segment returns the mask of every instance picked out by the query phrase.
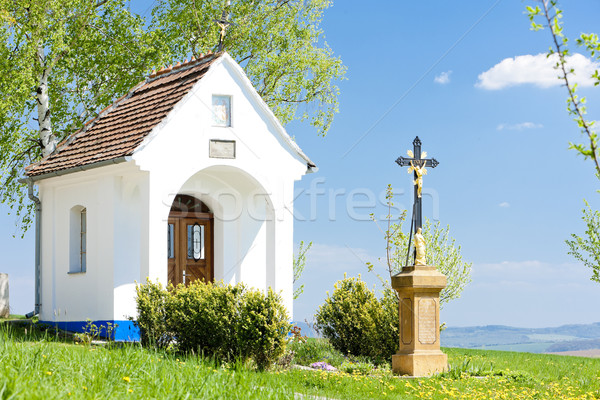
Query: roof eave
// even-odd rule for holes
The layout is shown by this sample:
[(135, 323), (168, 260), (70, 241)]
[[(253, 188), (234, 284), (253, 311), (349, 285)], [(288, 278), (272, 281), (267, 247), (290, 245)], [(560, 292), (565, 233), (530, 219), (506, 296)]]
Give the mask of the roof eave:
[(59, 170), (31, 176), (26, 173), (24, 180), (30, 180), (34, 182), (53, 177), (61, 176), (77, 172), (89, 170), (106, 166), (111, 165), (127, 162), (132, 160), (131, 156), (123, 156), (114, 159), (101, 161), (99, 162), (77, 166)]

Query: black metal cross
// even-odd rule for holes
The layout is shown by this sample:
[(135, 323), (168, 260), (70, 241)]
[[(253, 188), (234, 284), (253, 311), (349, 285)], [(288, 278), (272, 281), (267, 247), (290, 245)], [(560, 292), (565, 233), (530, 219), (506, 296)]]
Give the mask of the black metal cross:
[[(439, 163), (435, 158), (427, 159), (421, 159), (421, 145), (422, 143), (418, 136), (413, 141), (414, 150), (413, 151), (413, 158), (409, 158), (400, 156), (396, 161), (397, 164), (401, 166), (409, 166), (421, 168), (424, 167), (428, 167), (435, 168)], [(414, 192), (414, 206), (413, 210), (414, 226), (410, 227), (413, 228), (416, 233), (418, 229), (422, 227), (422, 200), (419, 194), (419, 186), (415, 183)], [(420, 178), (415, 170), (414, 175), (415, 182), (419, 179)]]
[(217, 51), (220, 52), (223, 50), (223, 44), (226, 33), (228, 27), (235, 24), (229, 21), (229, 14), (228, 9), (231, 4), (231, 0), (226, 0), (224, 8), (220, 19), (215, 19), (212, 21), (216, 22), (220, 29), (220, 37), (218, 46)]

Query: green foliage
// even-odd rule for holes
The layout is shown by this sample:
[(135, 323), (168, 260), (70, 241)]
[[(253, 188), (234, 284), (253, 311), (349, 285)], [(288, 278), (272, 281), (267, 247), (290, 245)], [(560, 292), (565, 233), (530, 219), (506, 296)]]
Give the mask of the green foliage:
[[(338, 109), (338, 88), (332, 82), (343, 78), (346, 70), (340, 59), (335, 56), (325, 41), (320, 25), (324, 12), (331, 4), (331, 0), (233, 0), (227, 10), (234, 25), (229, 26), (222, 46), (243, 68), (256, 89), (283, 124), (298, 118), (302, 120), (308, 119), (322, 135), (326, 134)], [(220, 30), (213, 20), (222, 17), (224, 0), (197, 1), (179, 0), (159, 0), (153, 12), (153, 26), (161, 30), (163, 42), (170, 47), (170, 53), (181, 59), (191, 52), (196, 55), (216, 50), (219, 42)]]
[(164, 51), (155, 33), (146, 29), (144, 19), (130, 12), (127, 0), (90, 1), (86, 0), (55, 0), (21, 1), (0, 0), (0, 99), (0, 154), (0, 202), (10, 204), (26, 229), (31, 222), (26, 201), (26, 189), (18, 181), (27, 165), (38, 160), (41, 154), (43, 133), (40, 128), (38, 91), (44, 90), (50, 98), (49, 108), (43, 111), (51, 128), (51, 132), (59, 141), (75, 130), (135, 84), (149, 71), (148, 66), (161, 62)]
[(102, 338), (107, 340), (109, 344), (110, 344), (114, 336), (114, 332), (117, 326), (117, 325), (107, 321), (106, 325), (101, 325), (99, 326), (93, 323), (92, 319), (87, 319), (85, 328), (84, 328), (83, 332), (74, 334), (74, 340), (89, 345), (94, 341), (98, 340)]
[(175, 288), (170, 288), (166, 297), (166, 325), (169, 331), (176, 338), (178, 350), (185, 352), (199, 352), (225, 360), (233, 360), (237, 354), (238, 350), (235, 334), (236, 326), (237, 309), (240, 302), (243, 288), (239, 286), (227, 286), (198, 283), (194, 282), (187, 287), (182, 285)]
[[(221, 17), (224, 1), (159, 0), (155, 2), (150, 22), (130, 11), (129, 0), (49, 0), (27, 1), (0, 0), (0, 116), (0, 202), (10, 206), (24, 232), (32, 222), (26, 187), (17, 181), (23, 174), (24, 167), (39, 160), (48, 140), (60, 142), (145, 77), (153, 67), (163, 66), (170, 61), (181, 61), (192, 53), (198, 55), (217, 48), (219, 29), (213, 20)], [(324, 11), (332, 3), (327, 0), (236, 0), (230, 7), (234, 24), (228, 29), (224, 47), (242, 66), (255, 87), (283, 124), (296, 119), (309, 120), (321, 135), (325, 135), (338, 108), (338, 89), (334, 82), (343, 78), (346, 69), (326, 43), (320, 25)], [(39, 102), (41, 95), (47, 102)]]
[[(556, 54), (557, 60), (555, 67), (560, 73), (559, 78), (563, 80), (568, 93), (567, 104), (567, 111), (574, 119), (582, 133), (587, 139), (588, 143), (569, 143), (569, 148), (575, 150), (585, 158), (593, 161), (599, 180), (600, 178), (600, 152), (597, 133), (594, 129), (596, 122), (585, 117), (587, 113), (586, 105), (586, 98), (577, 95), (577, 84), (573, 84), (570, 80), (575, 71), (567, 66), (567, 57), (571, 54), (568, 45), (569, 39), (564, 33), (564, 29), (562, 21), (563, 11), (558, 8), (558, 0), (540, 0), (541, 7), (526, 6), (526, 12), (531, 23), (531, 29), (538, 30), (548, 27), (552, 38), (552, 45), (549, 50), (548, 56)], [(576, 40), (577, 45), (586, 49), (592, 59), (600, 60), (600, 42), (596, 33), (581, 33)], [(591, 76), (595, 81), (594, 85), (600, 85), (600, 74), (597, 68)], [(544, 21), (540, 24), (535, 21), (540, 18)]]
[(147, 278), (145, 285), (136, 285), (136, 289), (137, 319), (130, 318), (140, 330), (141, 344), (146, 347), (165, 348), (169, 346), (173, 339), (167, 328), (167, 314), (166, 305), (169, 294), (160, 283), (153, 283)]
[(286, 337), (290, 330), (287, 313), (279, 296), (270, 287), (266, 295), (257, 289), (244, 291), (242, 297), (242, 303), (239, 307), (234, 335), (237, 340), (237, 347), (242, 356), (253, 359), (261, 370), (267, 368), (284, 353), (286, 342)]
[[(472, 264), (462, 260), (461, 246), (456, 244), (456, 240), (450, 236), (450, 226), (442, 227), (439, 221), (433, 225), (426, 217), (422, 232), (427, 248), (427, 263), (434, 266), (447, 277), (447, 286), (440, 292), (440, 307), (454, 299), (459, 298), (463, 290), (471, 281), (471, 272)], [(385, 222), (387, 226), (385, 230), (378, 225), (386, 241), (386, 264), (390, 277), (400, 272), (406, 264), (409, 247), (409, 235), (403, 232), (403, 224), (406, 218), (406, 210), (394, 220), (391, 211), (394, 207), (393, 200), (393, 191), (391, 185), (388, 185), (386, 195), (387, 203), (389, 211)], [(367, 264), (370, 271), (374, 269), (372, 262)], [(411, 255), (408, 259), (409, 266), (414, 261)], [(383, 280), (385, 286), (389, 286), (388, 282)], [(377, 223), (373, 215), (372, 219)]]
[[(569, 148), (574, 150), (586, 159), (591, 159), (595, 166), (596, 176), (600, 181), (600, 153), (598, 133), (594, 129), (597, 121), (586, 118), (587, 111), (586, 104), (586, 98), (577, 95), (577, 84), (572, 84), (569, 80), (575, 73), (574, 69), (566, 67), (566, 57), (570, 55), (568, 45), (569, 39), (565, 35), (562, 21), (563, 11), (558, 6), (558, 0), (540, 0), (542, 7), (527, 7), (528, 16), (535, 30), (543, 29), (543, 25), (534, 22), (536, 18), (542, 17), (551, 34), (553, 45), (548, 52), (548, 56), (556, 54), (558, 58), (555, 68), (560, 71), (560, 77), (563, 81), (568, 93), (567, 102), (567, 111), (574, 119), (581, 132), (587, 139), (588, 143), (569, 143)], [(583, 218), (587, 227), (584, 238), (572, 233), (573, 240), (566, 240), (571, 255), (592, 269), (593, 274), (591, 279), (600, 283), (600, 242), (598, 234), (600, 225), (600, 213), (591, 209), (586, 201), (587, 209), (583, 210)], [(600, 61), (600, 43), (597, 33), (581, 33), (576, 42), (579, 47), (585, 48), (592, 60)], [(600, 84), (600, 69), (595, 69), (591, 77), (596, 87)]]
[(573, 240), (567, 240), (566, 242), (570, 250), (568, 254), (574, 257), (592, 270), (592, 275), (591, 280), (600, 283), (600, 211), (592, 210), (589, 204), (585, 202), (587, 207), (582, 210), (583, 214), (582, 218), (586, 225), (585, 237), (581, 237), (572, 233)]
[(346, 357), (334, 348), (333, 347), (328, 340), (320, 338), (309, 338), (305, 341), (291, 341), (288, 346), (289, 348), (294, 354), (293, 362), (300, 365), (307, 366), (315, 362), (323, 361), (328, 363), (333, 366), (338, 367), (344, 362), (346, 361)]
[[(301, 277), (303, 273), (306, 263), (306, 254), (311, 248), (313, 243), (309, 242), (305, 248), (303, 240), (299, 243), (298, 254), (294, 257), (293, 264), (293, 283), (295, 284)], [(294, 300), (298, 298), (302, 294), (304, 290), (304, 284), (303, 284), (295, 288), (293, 295)]]
[(143, 345), (158, 348), (165, 348), (175, 343), (179, 351), (185, 353), (200, 353), (223, 361), (246, 360), (252, 359), (260, 369), (268, 368), (285, 351), (285, 338), (290, 329), (286, 312), (279, 295), (270, 290), (265, 294), (257, 290), (249, 289), (242, 285), (229, 285), (206, 283), (195, 281), (187, 286), (181, 285), (164, 290), (160, 285), (148, 281), (145, 285), (137, 285), (137, 297), (138, 319), (135, 323), (140, 327)]
[(2, 361), (0, 377), (0, 398), (5, 399), (145, 399), (289, 399), (294, 397), (293, 390), (273, 374), (254, 371), (238, 363), (227, 367), (216, 365), (212, 360), (192, 355), (184, 355), (144, 348), (134, 344), (109, 347), (83, 346), (65, 342), (56, 342), (51, 335), (38, 335), (34, 337), (2, 325), (0, 329), (0, 357)]
[(398, 307), (396, 297), (390, 289), (386, 289), (382, 298), (378, 300), (375, 295), (360, 278), (345, 278), (335, 283), (333, 294), (327, 296), (325, 303), (320, 306), (316, 313), (316, 326), (325, 338), (329, 340), (334, 348), (344, 354), (367, 357), (377, 363), (383, 362), (398, 350)]
[(349, 374), (355, 374), (368, 375), (376, 368), (373, 364), (366, 362), (358, 362), (346, 361), (338, 368), (342, 371)]
[(181, 355), (129, 345), (107, 348), (81, 346), (55, 341), (52, 335), (24, 333), (22, 328), (16, 329), (5, 324), (0, 325), (0, 357), (1, 361), (0, 392), (3, 399), (56, 399), (60, 398), (93, 399), (182, 399), (187, 398), (210, 399), (290, 399), (295, 397), (343, 399), (409, 399), (422, 398), (436, 400), (461, 396), (467, 399), (505, 398), (510, 399), (596, 399), (600, 386), (600, 359), (461, 349), (443, 349), (448, 355), (450, 365), (462, 368), (465, 358), (472, 359), (464, 370), (485, 373), (493, 363), (493, 372), (482, 379), (465, 374), (457, 374), (456, 378), (437, 376), (426, 379), (400, 379), (390, 374), (371, 376), (344, 373), (325, 373), (293, 369), (273, 373), (251, 370), (238, 363), (228, 368), (196, 355)]

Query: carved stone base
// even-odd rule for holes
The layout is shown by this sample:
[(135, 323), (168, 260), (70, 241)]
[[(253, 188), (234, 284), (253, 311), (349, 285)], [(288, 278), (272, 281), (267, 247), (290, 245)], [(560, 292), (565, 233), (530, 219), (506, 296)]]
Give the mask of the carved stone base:
[(408, 354), (396, 354), (392, 356), (392, 369), (395, 374), (406, 375), (417, 377), (431, 376), (432, 374), (444, 372), (448, 369), (447, 355), (438, 350), (436, 351), (418, 351)]
[(447, 356), (440, 351), (439, 318), (439, 293), (446, 285), (448, 279), (433, 266), (417, 265), (403, 268), (401, 272), (392, 277), (392, 287), (397, 291), (400, 302), (399, 307), (399, 349), (396, 355), (392, 355), (392, 368), (394, 373), (422, 377), (445, 371), (447, 367)]

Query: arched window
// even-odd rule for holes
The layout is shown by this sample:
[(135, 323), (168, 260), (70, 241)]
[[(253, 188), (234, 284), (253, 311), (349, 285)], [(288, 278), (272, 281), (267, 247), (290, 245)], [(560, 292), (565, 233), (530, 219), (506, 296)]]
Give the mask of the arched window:
[(71, 209), (70, 216), (69, 265), (69, 273), (82, 273), (86, 272), (87, 258), (87, 211), (85, 207), (81, 206), (76, 206)]

